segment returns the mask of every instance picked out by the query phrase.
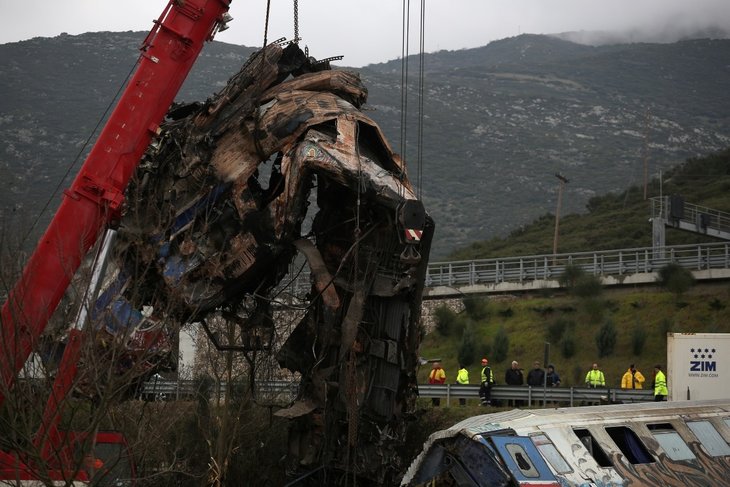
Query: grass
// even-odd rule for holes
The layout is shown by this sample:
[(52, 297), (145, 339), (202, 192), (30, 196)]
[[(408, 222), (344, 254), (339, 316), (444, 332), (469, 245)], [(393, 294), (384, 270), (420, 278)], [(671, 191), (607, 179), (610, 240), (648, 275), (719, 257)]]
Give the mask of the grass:
[[(697, 285), (679, 300), (676, 296), (656, 288), (605, 290), (601, 299), (602, 319), (612, 319), (618, 331), (618, 341), (613, 354), (600, 358), (595, 342), (595, 336), (602, 323), (590, 317), (596, 310), (587, 310), (584, 301), (568, 295), (549, 297), (523, 296), (504, 301), (490, 301), (491, 312), (486, 320), (474, 322), (474, 329), (478, 350), (485, 350), (484, 344), (492, 344), (492, 338), (500, 326), (504, 326), (510, 341), (508, 358), (497, 364), (490, 357), (490, 364), (498, 384), (504, 384), (504, 374), (512, 360), (517, 360), (527, 373), (534, 360), (543, 361), (548, 324), (560, 318), (569, 319), (576, 323), (574, 334), (577, 346), (576, 354), (569, 359), (562, 358), (558, 343), (550, 345), (550, 361), (561, 376), (563, 386), (580, 386), (592, 363), (596, 360), (604, 372), (608, 387), (618, 387), (622, 376), (632, 362), (650, 380), (653, 366), (658, 363), (666, 367), (666, 332), (730, 332), (730, 306), (722, 306), (730, 303), (730, 285), (725, 284)], [(454, 383), (458, 366), (456, 356), (461, 335), (457, 333), (444, 337), (434, 331), (425, 336), (419, 353), (426, 358), (440, 358), (446, 372), (448, 383)], [(640, 322), (645, 328), (647, 338), (641, 354), (636, 357), (633, 353), (633, 327)], [(478, 352), (475, 363), (467, 367), (472, 385), (478, 383), (481, 369), (479, 362), (482, 354)], [(426, 383), (429, 368), (427, 364), (418, 371), (419, 383)], [(512, 310), (511, 316), (498, 312), (507, 308)]]
[[(634, 186), (620, 193), (611, 193), (591, 198), (586, 206), (587, 214), (565, 214), (560, 221), (560, 235), (558, 252), (575, 252), (651, 246), (651, 226), (648, 222), (650, 203), (643, 198), (643, 188)], [(658, 179), (652, 179), (648, 184), (649, 196), (678, 194), (683, 196), (685, 202), (730, 213), (730, 199), (726, 198), (730, 187), (730, 148), (699, 159), (690, 159), (664, 174), (661, 189)], [(554, 239), (555, 217), (551, 214), (545, 214), (531, 223), (513, 231), (508, 237), (475, 242), (466, 247), (453, 251), (447, 260), (464, 260), (544, 254), (551, 253)], [(667, 228), (667, 244), (672, 245), (699, 243), (716, 240), (711, 237)]]

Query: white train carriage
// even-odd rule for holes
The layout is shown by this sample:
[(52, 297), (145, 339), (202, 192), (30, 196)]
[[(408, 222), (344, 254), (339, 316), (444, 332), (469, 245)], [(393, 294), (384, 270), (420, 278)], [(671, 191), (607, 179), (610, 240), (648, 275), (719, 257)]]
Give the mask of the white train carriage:
[(467, 486), (471, 487), (514, 486), (596, 487), (633, 486), (730, 486), (730, 400), (708, 401), (664, 402), (550, 409), (516, 410), (476, 416), (465, 420), (448, 429), (432, 434), (424, 446), (424, 450), (413, 462), (402, 481), (403, 486)]

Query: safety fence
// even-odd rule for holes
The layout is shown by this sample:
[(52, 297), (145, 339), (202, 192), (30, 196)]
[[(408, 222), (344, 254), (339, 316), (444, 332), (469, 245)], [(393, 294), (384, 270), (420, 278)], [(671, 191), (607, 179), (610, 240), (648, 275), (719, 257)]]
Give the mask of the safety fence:
[[(653, 391), (644, 389), (629, 390), (623, 389), (572, 387), (548, 387), (516, 386), (496, 385), (491, 388), (491, 399), (502, 405), (514, 404), (534, 407), (550, 405), (572, 406), (617, 403), (645, 402), (654, 400)], [(455, 399), (479, 399), (479, 386), (443, 384), (439, 385), (427, 384), (419, 386), (419, 396), (430, 398), (445, 398), (447, 407)]]
[[(503, 405), (513, 404), (534, 407), (549, 405), (573, 406), (612, 403), (624, 403), (653, 401), (653, 391), (644, 389), (637, 390), (572, 387), (542, 387), (497, 385), (492, 387), (491, 398)], [(185, 380), (178, 381), (162, 380), (151, 380), (143, 384), (140, 397), (151, 401), (192, 400), (201, 391), (206, 391), (210, 395), (221, 395), (225, 392), (227, 385), (224, 381), (201, 388), (199, 381)], [(423, 384), (418, 386), (419, 397), (428, 398), (444, 398), (448, 407), (454, 399), (479, 399), (479, 387), (475, 385), (459, 385), (445, 384), (441, 385)], [(258, 400), (278, 402), (294, 400), (298, 391), (298, 383), (289, 381), (260, 381), (256, 383), (255, 393)]]
[(558, 280), (568, 266), (580, 267), (585, 273), (597, 276), (625, 276), (630, 274), (656, 272), (670, 263), (674, 263), (690, 270), (725, 269), (730, 268), (730, 242), (717, 242), (691, 245), (666, 246), (661, 251), (648, 247), (601, 251), (527, 256), (464, 261), (434, 262), (429, 264), (426, 279), (426, 287), (445, 286), (471, 286), (479, 284), (498, 284), (504, 282), (519, 282), (539, 280)]
[(673, 196), (651, 197), (651, 219), (658, 218), (666, 221), (668, 224), (677, 226), (681, 223), (685, 223), (694, 228), (701, 233), (708, 233), (708, 230), (713, 231), (719, 235), (730, 235), (730, 213), (685, 202), (681, 197)]

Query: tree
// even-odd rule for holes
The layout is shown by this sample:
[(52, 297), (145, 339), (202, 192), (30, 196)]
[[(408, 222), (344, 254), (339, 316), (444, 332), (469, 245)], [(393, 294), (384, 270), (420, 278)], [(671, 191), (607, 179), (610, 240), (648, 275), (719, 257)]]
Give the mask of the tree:
[[(102, 290), (114, 305), (91, 315), (83, 330), (77, 372), (67, 394), (58, 397), (58, 403), (50, 410), (59, 413), (59, 430), (73, 435), (60, 434), (57, 441), (51, 442), (50, 461), (37, 461), (41, 456), (43, 435), (36, 435), (47, 399), (51, 396), (51, 384), (58, 373), (59, 359), (69, 347), (64, 338), (64, 331), (74, 322), (80, 295), (87, 289), (90, 274), (88, 266), (81, 266), (64, 298), (66, 306), (60, 306), (50, 320), (38, 345), (35, 365), (10, 390), (4, 390), (3, 416), (0, 420), (0, 437), (13, 443), (10, 449), (25, 461), (30, 461), (32, 471), (43, 485), (56, 485), (45, 465), (60, 460), (60, 452), (67, 449), (68, 459), (63, 461), (65, 481), (70, 484), (84, 470), (93, 476), (92, 485), (127, 484), (131, 473), (122, 462), (126, 457), (105, 456), (112, 451), (127, 453), (115, 443), (94, 442), (98, 431), (114, 431), (124, 436), (137, 466), (137, 486), (200, 485), (199, 479), (205, 477), (208, 469), (205, 438), (199, 434), (197, 423), (202, 416), (186, 401), (177, 401), (175, 395), (162, 397), (158, 394), (143, 394), (143, 385), (153, 374), (170, 372), (178, 360), (172, 353), (177, 328), (175, 320), (165, 320), (170, 310), (161, 308), (148, 312), (127, 312), (126, 303), (135, 301), (137, 286), (132, 286), (124, 292), (115, 292), (113, 286)], [(11, 354), (6, 348), (7, 340), (0, 339), (0, 353)], [(5, 283), (15, 281), (12, 275)], [(139, 400), (144, 396), (152, 402)], [(134, 326), (138, 318), (141, 326)]]
[(567, 288), (565, 289), (571, 290), (578, 280), (585, 275), (585, 271), (578, 265), (570, 263), (571, 264), (566, 265), (562, 274), (560, 275), (558, 280), (561, 286)]
[(576, 345), (574, 333), (573, 329), (570, 329), (565, 332), (560, 342), (560, 347), (561, 353), (564, 358), (570, 358), (574, 356), (576, 351)]
[(613, 353), (617, 340), (617, 330), (612, 320), (606, 320), (597, 333), (595, 337), (595, 340), (599, 356), (600, 357), (611, 355)]
[(676, 263), (670, 263), (659, 270), (657, 281), (666, 289), (674, 294), (679, 298), (694, 285), (695, 280), (694, 277), (690, 271)]
[(468, 296), (463, 298), (463, 304), (467, 315), (475, 321), (479, 321), (483, 320), (489, 316), (489, 302), (487, 298), (475, 296)]
[(632, 330), (632, 350), (634, 355), (637, 356), (641, 355), (647, 338), (647, 333), (645, 327), (637, 320)]
[(492, 355), (495, 362), (499, 363), (503, 361), (507, 358), (509, 351), (509, 338), (506, 331), (502, 325), (497, 332), (494, 337), (492, 349)]
[(546, 329), (546, 338), (549, 342), (554, 343), (559, 343), (563, 337), (565, 333), (571, 331), (575, 326), (575, 322), (571, 320), (564, 318), (559, 318), (549, 323)]
[(601, 281), (597, 276), (591, 275), (583, 275), (577, 279), (571, 289), (571, 293), (580, 298), (594, 298), (600, 296), (603, 290), (603, 287)]
[(476, 348), (474, 333), (471, 325), (467, 325), (464, 330), (458, 351), (457, 356), (459, 363), (467, 367), (473, 364), (477, 353)]
[(434, 310), (435, 326), (438, 333), (445, 337), (450, 335), (457, 320), (457, 314), (452, 310), (446, 306), (439, 306)]

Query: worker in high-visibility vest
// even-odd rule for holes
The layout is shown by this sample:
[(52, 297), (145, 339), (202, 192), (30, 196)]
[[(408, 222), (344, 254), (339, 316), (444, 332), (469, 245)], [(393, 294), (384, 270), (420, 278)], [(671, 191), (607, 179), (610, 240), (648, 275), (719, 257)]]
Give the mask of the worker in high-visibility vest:
[(657, 402), (666, 400), (668, 394), (668, 390), (667, 386), (666, 377), (661, 368), (661, 365), (657, 364), (654, 368), (654, 400)]
[(486, 357), (481, 359), (481, 376), (480, 389), (479, 393), (482, 406), (486, 406), (491, 405), (491, 389), (495, 382), (493, 372), (491, 368), (488, 364), (488, 360)]
[(598, 363), (593, 363), (592, 368), (587, 374), (585, 380), (586, 386), (592, 388), (601, 388), (605, 387), (605, 378), (604, 374), (598, 367)]
[[(446, 380), (446, 375), (444, 370), (439, 362), (434, 362), (432, 368), (431, 372), (429, 374), (429, 384), (444, 384)], [(435, 396), (432, 400), (432, 406), (440, 406), (440, 398)]]
[(642, 389), (642, 386), (645, 381), (644, 376), (636, 368), (634, 364), (631, 364), (627, 372), (623, 375), (621, 384), (621, 388), (626, 389)]
[[(463, 364), (460, 364), (456, 380), (457, 384), (462, 385), (469, 385), (469, 372)], [(459, 398), (459, 402), (460, 406), (466, 406), (466, 399), (462, 397), (463, 398)]]

